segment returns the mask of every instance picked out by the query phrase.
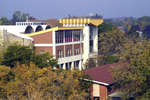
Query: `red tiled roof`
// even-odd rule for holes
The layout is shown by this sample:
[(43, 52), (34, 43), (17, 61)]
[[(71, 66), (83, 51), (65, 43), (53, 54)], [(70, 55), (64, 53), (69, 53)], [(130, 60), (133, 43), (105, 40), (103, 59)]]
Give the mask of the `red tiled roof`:
[(113, 82), (115, 81), (112, 75), (112, 72), (111, 67), (116, 67), (121, 65), (125, 63), (121, 62), (118, 62), (120, 63), (109, 64), (105, 65), (92, 68), (88, 69), (84, 71), (88, 76), (89, 74), (89, 76), (91, 79), (92, 80), (104, 83), (109, 84), (115, 83)]

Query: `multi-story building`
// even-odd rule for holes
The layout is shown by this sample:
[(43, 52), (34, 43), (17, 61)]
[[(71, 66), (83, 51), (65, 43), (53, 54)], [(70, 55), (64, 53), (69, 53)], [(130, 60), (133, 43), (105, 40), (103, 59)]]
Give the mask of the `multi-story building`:
[(82, 18), (81, 18), (68, 18), (64, 19), (59, 20), (59, 23), (63, 24), (62, 25), (62, 27), (55, 27), (45, 30), (40, 31), (38, 32), (27, 34), (25, 35), (32, 37), (34, 41), (35, 52), (38, 54), (46, 52), (48, 52), (52, 55), (58, 59), (58, 63), (60, 68), (67, 69), (77, 69), (81, 70), (83, 69), (83, 65), (92, 55), (97, 54), (98, 50), (98, 30), (97, 26), (103, 22), (103, 20), (101, 19)]

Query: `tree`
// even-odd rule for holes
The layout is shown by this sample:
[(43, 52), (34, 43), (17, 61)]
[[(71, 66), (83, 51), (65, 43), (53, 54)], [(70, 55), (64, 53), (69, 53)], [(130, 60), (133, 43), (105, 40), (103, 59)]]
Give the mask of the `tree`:
[(17, 22), (26, 21), (27, 17), (29, 18), (29, 14), (23, 13), (20, 12), (22, 11), (16, 11), (13, 13), (13, 17), (11, 21), (12, 21), (12, 24), (15, 24)]
[(116, 85), (117, 89), (119, 89), (124, 92), (126, 97), (133, 96), (138, 100), (148, 100), (150, 97), (150, 41), (146, 40), (138, 42), (135, 43), (129, 42), (123, 47), (125, 47), (122, 51), (121, 55), (122, 61), (126, 63), (125, 66), (121, 66), (118, 68), (114, 68), (114, 77), (116, 80)]
[(46, 67), (53, 66), (51, 67), (57, 66), (57, 60), (53, 58), (54, 57), (49, 55), (51, 54), (47, 53), (42, 54), (36, 55), (32, 58), (32, 60), (37, 66), (41, 68)]
[(52, 68), (50, 67), (44, 68), (40, 68), (36, 66), (33, 64), (29, 65), (31, 66), (19, 65), (11, 69), (7, 70), (7, 67), (1, 67), (0, 65), (0, 84), (5, 82), (3, 82), (10, 72), (13, 73), (8, 76), (14, 76), (11, 80), (7, 81), (4, 86), (2, 84), (0, 87), (2, 87), (4, 90), (6, 94), (1, 97), (0, 96), (1, 99), (10, 100), (10, 99), (13, 100), (83, 100), (87, 95), (87, 93), (84, 88), (86, 86), (82, 87), (81, 86), (81, 81), (78, 79), (82, 79), (84, 76), (85, 75), (81, 72), (77, 71), (69, 71), (65, 70), (61, 71), (56, 69), (57, 70), (52, 70)]
[(120, 53), (120, 49), (122, 45), (126, 42), (126, 39), (123, 32), (122, 32), (118, 29), (116, 29), (111, 31), (100, 33), (99, 38), (98, 47), (99, 49), (97, 58), (98, 62), (98, 65), (102, 65), (107, 64), (106, 62), (109, 58), (107, 57), (115, 56), (115, 57)]
[(16, 44), (11, 44), (13, 45), (8, 46), (6, 50), (2, 56), (0, 60), (0, 62), (2, 58), (2, 63), (0, 64), (8, 66), (13, 67), (18, 63), (20, 64), (24, 64), (29, 65), (30, 62), (32, 62), (37, 65), (37, 66), (41, 68), (45, 67), (49, 67), (49, 66), (53, 67), (55, 66), (56, 68), (57, 64), (57, 59), (53, 58), (54, 57), (49, 55), (51, 54), (47, 53), (42, 54), (34, 55), (34, 52), (32, 48), (28, 46), (24, 46)]
[(2, 65), (11, 66), (9, 67), (14, 67), (17, 63), (24, 64), (29, 64), (32, 58), (33, 52), (31, 48), (27, 46), (23, 46), (15, 44), (8, 46), (8, 49), (7, 47), (6, 51), (3, 56)]
[(1, 25), (9, 25), (10, 23), (10, 21), (6, 18), (8, 17), (2, 17), (0, 20), (1, 21)]
[(113, 30), (117, 28), (113, 25), (114, 24), (103, 22), (105, 23), (103, 23), (98, 26), (99, 32), (98, 30), (99, 33), (112, 31)]

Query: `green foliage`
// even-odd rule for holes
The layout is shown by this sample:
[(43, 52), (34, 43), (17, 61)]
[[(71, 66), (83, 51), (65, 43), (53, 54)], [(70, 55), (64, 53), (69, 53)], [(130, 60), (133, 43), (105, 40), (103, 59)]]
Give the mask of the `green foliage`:
[(2, 63), (0, 64), (8, 66), (13, 67), (17, 64), (24, 64), (29, 65), (30, 62), (32, 62), (37, 65), (37, 66), (41, 68), (46, 67), (52, 66), (51, 67), (57, 66), (57, 59), (54, 59), (52, 55), (51, 57), (49, 53), (40, 54), (38, 55), (34, 55), (34, 52), (32, 48), (28, 46), (22, 46), (17, 44), (13, 44), (9, 46), (8, 47), (4, 53), (2, 58)]
[(108, 32), (101, 33), (99, 37), (99, 45), (98, 43), (99, 47), (99, 54), (102, 54), (106, 56), (112, 54), (119, 52), (120, 49), (118, 48), (125, 42), (125, 38), (124, 34), (119, 30), (118, 29)]
[(120, 58), (118, 56), (110, 55), (108, 56), (107, 56), (105, 61), (104, 64), (111, 64), (116, 63), (120, 61)]
[(105, 22), (101, 24), (98, 26), (99, 31), (98, 29), (98, 31), (99, 33), (104, 32), (108, 32), (113, 30), (117, 28), (116, 27), (110, 23), (107, 23)]
[(90, 58), (86, 61), (85, 66), (87, 68), (97, 67), (96, 66), (96, 59), (92, 58)]
[(127, 63), (123, 66), (118, 67), (120, 68), (113, 69), (114, 71), (114, 78), (115, 78), (117, 82), (116, 87), (118, 88), (125, 93), (126, 96), (134, 96), (138, 99), (139, 98), (144, 98), (150, 98), (150, 90), (149, 92), (150, 86), (150, 51), (150, 41), (146, 40), (141, 41), (139, 42), (137, 41), (136, 43), (131, 41), (126, 43), (123, 50), (122, 49), (121, 55), (122, 61), (126, 62)]
[[(99, 37), (98, 48), (99, 51), (98, 52), (97, 61), (98, 59), (97, 63), (98, 65), (102, 65), (110, 63), (117, 62), (119, 59), (119, 55), (117, 58), (117, 54), (118, 56), (120, 52), (120, 49), (126, 41), (126, 36), (125, 38), (124, 33), (123, 33), (118, 29), (117, 29), (107, 32), (100, 33)], [(113, 57), (113, 55), (116, 55), (116, 57)]]
[(9, 25), (10, 23), (10, 21), (5, 17), (1, 17), (0, 21), (1, 23), (0, 24), (3, 25)]
[(144, 27), (150, 24), (150, 16), (144, 16), (139, 18), (138, 19), (138, 23), (143, 27)]
[(11, 19), (12, 23), (13, 24), (17, 23), (15, 22), (26, 21), (27, 17), (29, 17), (29, 14), (23, 13), (20, 11), (16, 11), (13, 13), (12, 20)]
[(22, 64), (29, 64), (31, 60), (33, 53), (32, 49), (30, 47), (24, 46), (14, 44), (9, 46), (8, 47), (6, 50), (6, 51), (3, 56), (2, 64), (7, 66), (14, 67), (17, 63)]
[(51, 57), (49, 53), (45, 53), (43, 54), (35, 55), (32, 60), (37, 66), (41, 68), (46, 67), (53, 66), (51, 67), (57, 66), (57, 60), (53, 58), (53, 57), (52, 55)]

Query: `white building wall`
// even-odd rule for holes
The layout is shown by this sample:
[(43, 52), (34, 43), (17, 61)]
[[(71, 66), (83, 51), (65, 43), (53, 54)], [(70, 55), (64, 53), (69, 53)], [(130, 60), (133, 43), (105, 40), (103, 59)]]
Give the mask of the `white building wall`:
[(89, 57), (89, 47), (90, 49), (89, 44), (89, 39), (90, 31), (90, 27), (89, 26), (85, 26), (83, 30), (83, 63), (84, 65)]
[(94, 47), (93, 45), (94, 49), (93, 47), (94, 51), (94, 55), (95, 53), (97, 56), (98, 52), (98, 27), (94, 27), (94, 28), (93, 32), (94, 30), (93, 34), (94, 32), (93, 36), (94, 34), (93, 38), (95, 39), (93, 39), (94, 45), (93, 43)]
[(52, 33), (52, 38), (53, 50), (53, 55), (56, 59), (56, 45), (55, 38), (55, 34), (56, 34), (54, 30)]

